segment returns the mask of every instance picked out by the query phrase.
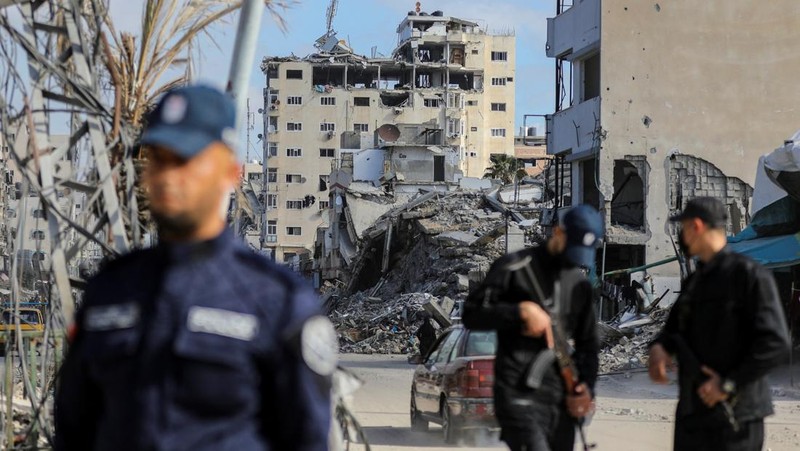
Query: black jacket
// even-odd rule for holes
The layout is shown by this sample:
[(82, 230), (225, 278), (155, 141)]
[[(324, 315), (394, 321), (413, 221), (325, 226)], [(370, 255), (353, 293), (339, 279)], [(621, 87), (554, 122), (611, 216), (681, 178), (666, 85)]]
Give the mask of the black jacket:
[[(739, 422), (762, 418), (773, 413), (769, 386), (764, 376), (770, 371), (787, 360), (790, 345), (786, 322), (774, 279), (770, 271), (744, 256), (725, 248), (706, 264), (700, 266), (696, 272), (684, 281), (681, 294), (672, 309), (663, 331), (654, 342), (662, 344), (667, 351), (680, 357), (675, 337), (679, 337), (698, 362), (715, 370), (723, 379), (728, 378), (736, 384), (737, 392), (732, 401), (735, 416)], [(679, 376), (681, 388), (677, 415), (702, 421), (714, 411), (705, 407), (696, 393), (697, 388), (704, 379), (681, 369)]]
[[(467, 328), (481, 330), (498, 330), (498, 345), (495, 366), (495, 397), (497, 417), (502, 426), (512, 426), (525, 427), (525, 420), (518, 415), (515, 406), (525, 399), (548, 404), (562, 404), (564, 397), (564, 386), (555, 363), (548, 370), (538, 391), (526, 386), (526, 377), (531, 364), (546, 346), (544, 338), (532, 338), (523, 336), (518, 303), (524, 300), (539, 302), (526, 288), (519, 275), (504, 269), (507, 264), (528, 256), (532, 256), (532, 266), (546, 297), (552, 296), (554, 284), (565, 264), (561, 257), (550, 255), (543, 246), (527, 249), (501, 257), (492, 266), (484, 282), (469, 295), (464, 307), (463, 322)], [(573, 356), (578, 372), (580, 381), (585, 382), (593, 390), (597, 375), (599, 346), (597, 337), (591, 284), (582, 276), (573, 288), (570, 305), (561, 307), (567, 313), (562, 323), (567, 334), (574, 339), (575, 350)]]

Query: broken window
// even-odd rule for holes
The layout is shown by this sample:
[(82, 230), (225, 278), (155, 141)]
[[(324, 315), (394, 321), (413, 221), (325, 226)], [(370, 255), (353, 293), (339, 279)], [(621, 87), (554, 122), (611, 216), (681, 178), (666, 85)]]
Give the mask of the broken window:
[(298, 210), (303, 208), (303, 201), (301, 200), (290, 200), (286, 201), (286, 209), (298, 209)]
[(45, 211), (42, 209), (37, 209), (33, 210), (33, 218), (40, 219), (42, 219), (46, 218)]
[(302, 176), (299, 174), (287, 174), (286, 173), (285, 178), (286, 183), (302, 183)]
[(430, 74), (418, 74), (417, 76), (417, 80), (416, 87), (419, 88), (430, 88), (431, 86), (431, 78)]
[(369, 97), (354, 97), (354, 106), (361, 107), (369, 107), (370, 105), (370, 101)]
[(420, 46), (417, 52), (418, 62), (440, 62), (444, 60), (444, 49), (441, 45), (437, 46)]
[(268, 220), (267, 225), (267, 234), (270, 235), (276, 235), (277, 233), (277, 220)]
[(272, 157), (276, 157), (278, 152), (278, 144), (275, 142), (269, 142), (268, 145), (268, 156)]
[(369, 130), (369, 125), (365, 123), (354, 123), (354, 131), (357, 132), (368, 132)]
[(267, 208), (277, 208), (277, 194), (267, 194)]
[(45, 238), (45, 232), (40, 230), (34, 230), (32, 233), (32, 239), (37, 240), (44, 240)]
[(455, 47), (450, 49), (450, 59), (449, 63), (462, 66), (464, 65), (464, 47)]
[(447, 100), (447, 107), (452, 108), (459, 109), (464, 107), (465, 101), (465, 96), (460, 93), (454, 93), (450, 92), (452, 93), (448, 93)]
[(268, 183), (277, 183), (277, 168), (268, 168)]
[(440, 105), (441, 99), (437, 98), (426, 98), (422, 101), (424, 102), (424, 107), (436, 108), (440, 107)]
[(267, 70), (267, 79), (269, 80), (276, 79), (279, 77), (278, 68), (277, 66), (269, 66)]
[(380, 96), (381, 100), (383, 106), (390, 107), (396, 107), (405, 106), (409, 100), (410, 94), (409, 92), (381, 92)]
[(328, 189), (329, 175), (320, 175), (319, 178), (319, 187), (318, 191), (327, 191)]
[(595, 207), (595, 208), (599, 207), (600, 199), (600, 193), (598, 187), (597, 161), (593, 158), (580, 162), (581, 179), (582, 185), (582, 203)]
[(582, 93), (583, 91), (582, 102), (600, 96), (600, 54), (598, 53), (581, 62), (581, 71)]
[(302, 97), (300, 96), (288, 96), (287, 99), (287, 105), (302, 105)]
[[(302, 228), (300, 227), (286, 227), (286, 234), (289, 235), (298, 236), (302, 235)], [(290, 253), (287, 253), (283, 255), (286, 257)], [(290, 258), (294, 257), (293, 253)]]
[[(644, 203), (645, 187), (642, 176), (636, 166), (628, 161), (622, 160), (616, 160), (614, 166), (614, 194), (611, 201), (611, 220), (612, 224), (618, 224), (640, 228), (644, 226)], [(644, 160), (640, 163), (645, 164)]]
[(294, 132), (298, 132), (302, 131), (302, 123), (296, 122), (291, 122), (287, 123), (287, 131)]
[(324, 210), (328, 209), (330, 205), (330, 201), (324, 201), (320, 200), (318, 204), (319, 206), (319, 210)]
[(324, 123), (320, 123), (320, 131), (323, 132), (334, 132), (335, 130), (335, 123), (330, 123), (322, 122)]
[(455, 138), (460, 137), (463, 133), (463, 124), (461, 120), (453, 118), (448, 118), (447, 123), (447, 136), (450, 138)]
[(268, 133), (276, 133), (278, 130), (278, 117), (274, 116), (270, 116), (269, 119)]
[(318, 86), (324, 86), (328, 85), (333, 86), (342, 86), (344, 83), (344, 67), (336, 66), (319, 66), (313, 68), (312, 79), (312, 84)]
[(289, 157), (302, 157), (302, 149), (300, 148), (287, 148), (286, 151), (286, 156)]
[(286, 73), (286, 79), (302, 79), (303, 77), (303, 71), (301, 70), (287, 70)]

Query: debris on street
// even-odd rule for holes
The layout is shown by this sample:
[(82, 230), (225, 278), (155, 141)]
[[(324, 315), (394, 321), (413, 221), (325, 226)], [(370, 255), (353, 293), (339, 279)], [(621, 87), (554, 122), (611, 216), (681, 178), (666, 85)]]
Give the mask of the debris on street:
[[(487, 201), (487, 193), (465, 190), (445, 193), (428, 192), (392, 209), (380, 217), (362, 233), (357, 252), (347, 270), (349, 277), (346, 285), (335, 289), (331, 283), (322, 290), (328, 292), (326, 306), (339, 334), (342, 352), (373, 353), (416, 353), (419, 346), (415, 334), (422, 322), (422, 312), (427, 311), (442, 329), (449, 326), (451, 316), (458, 316), (458, 307), (468, 294), (471, 285), (481, 280), (494, 260), (506, 251), (506, 218)], [(535, 225), (519, 235), (520, 245), (537, 239), (542, 234), (535, 219)]]

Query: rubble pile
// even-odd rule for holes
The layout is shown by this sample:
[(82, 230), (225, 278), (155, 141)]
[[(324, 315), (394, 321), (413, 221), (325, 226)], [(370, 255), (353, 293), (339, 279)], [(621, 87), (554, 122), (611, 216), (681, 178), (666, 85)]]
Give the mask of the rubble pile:
[[(601, 329), (605, 334), (605, 347), (601, 350), (599, 358), (599, 373), (605, 373), (645, 368), (648, 360), (648, 345), (662, 329), (668, 315), (669, 309), (654, 309), (646, 318), (638, 317), (632, 321), (627, 322), (630, 326), (622, 323), (615, 327), (607, 324), (600, 324)], [(609, 334), (608, 328), (618, 333), (617, 335)]]
[[(409, 209), (394, 209), (377, 220), (375, 224), (364, 232), (364, 239), (359, 245), (358, 254), (350, 266), (351, 275), (349, 287), (333, 302), (328, 303), (329, 315), (337, 328), (342, 352), (373, 353), (412, 353), (418, 351), (418, 344), (414, 335), (421, 322), (421, 311), (426, 303), (437, 304), (450, 316), (450, 308), (466, 298), (470, 287), (470, 279), (477, 281), (487, 272), (492, 262), (505, 252), (505, 218), (484, 201), (484, 196), (481, 192), (458, 191), (450, 193), (441, 193)], [(391, 233), (387, 270), (382, 272), (383, 250), (386, 246), (386, 233)]]
[(414, 335), (422, 323), (423, 304), (433, 301), (438, 303), (438, 299), (426, 293), (409, 293), (401, 295), (389, 302), (375, 297), (367, 297), (362, 292), (348, 298), (341, 299), (339, 304), (334, 306), (330, 316), (336, 326), (339, 335), (341, 352), (359, 353), (402, 354), (419, 352), (419, 344)]

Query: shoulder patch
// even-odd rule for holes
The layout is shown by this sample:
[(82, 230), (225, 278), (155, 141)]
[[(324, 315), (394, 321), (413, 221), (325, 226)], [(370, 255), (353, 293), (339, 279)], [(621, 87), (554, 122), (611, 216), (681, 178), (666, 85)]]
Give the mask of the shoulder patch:
[(83, 321), (83, 329), (89, 331), (103, 331), (132, 328), (138, 324), (140, 319), (140, 308), (138, 304), (132, 302), (130, 303), (105, 305), (91, 306), (86, 309)]
[(323, 376), (329, 376), (335, 371), (338, 359), (338, 338), (336, 332), (331, 323), (327, 318), (318, 315), (312, 317), (305, 322), (302, 328), (301, 335), (301, 351), (302, 357), (306, 365), (314, 372)]
[(250, 314), (236, 312), (222, 309), (194, 306), (189, 309), (187, 320), (187, 327), (189, 331), (205, 333), (233, 338), (245, 341), (251, 341), (257, 336), (259, 329), (259, 322), (257, 317)]

